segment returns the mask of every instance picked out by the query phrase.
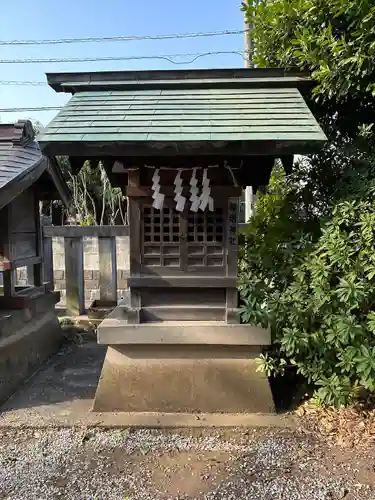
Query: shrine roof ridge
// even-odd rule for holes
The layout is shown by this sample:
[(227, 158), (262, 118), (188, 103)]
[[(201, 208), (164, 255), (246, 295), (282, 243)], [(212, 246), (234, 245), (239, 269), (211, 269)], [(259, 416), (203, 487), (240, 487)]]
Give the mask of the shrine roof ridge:
[(35, 134), (32, 124), (30, 120), (18, 120), (17, 122), (0, 124), (0, 210), (26, 189), (43, 177), (48, 192), (53, 192), (68, 206), (71, 202), (69, 190), (65, 182), (55, 159), (44, 155), (35, 139)]
[(153, 70), (100, 71), (92, 72), (80, 72), (46, 73), (47, 82), (55, 91), (73, 93), (84, 90), (137, 89), (148, 89), (157, 88), (161, 89), (178, 88), (233, 87), (253, 87), (257, 88), (268, 87), (281, 87), (290, 86), (297, 87), (312, 83), (308, 72), (302, 72), (297, 69), (267, 68), (222, 68), (218, 69)]
[(11, 143), (17, 145), (24, 145), (31, 142), (35, 140), (35, 133), (33, 129), (32, 124), (30, 120), (19, 120), (15, 123), (0, 123), (0, 142), (5, 143)]

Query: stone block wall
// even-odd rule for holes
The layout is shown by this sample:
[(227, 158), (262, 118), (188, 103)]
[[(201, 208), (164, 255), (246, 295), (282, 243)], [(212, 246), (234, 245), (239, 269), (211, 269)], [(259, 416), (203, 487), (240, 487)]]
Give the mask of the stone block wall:
[[(85, 290), (85, 299), (88, 301), (99, 299), (99, 257), (98, 242), (97, 238), (83, 238), (84, 252), (84, 268)], [(127, 287), (127, 279), (129, 275), (129, 237), (116, 237), (117, 274), (118, 298), (122, 297)], [(63, 302), (64, 301), (66, 288), (64, 238), (53, 238), (53, 261), (55, 289), (61, 292)]]
[[(98, 242), (97, 238), (83, 238), (84, 252), (84, 264), (85, 298), (86, 301), (92, 301), (99, 298), (99, 259)], [(127, 279), (129, 275), (129, 237), (116, 237), (117, 276), (118, 298), (123, 297), (127, 287)], [(55, 290), (60, 291), (63, 303), (65, 300), (66, 283), (65, 272), (65, 261), (64, 238), (53, 238), (53, 261)], [(16, 284), (19, 286), (25, 286), (28, 284), (26, 267), (17, 268), (17, 279)], [(2, 284), (2, 273), (0, 273), (0, 287)]]

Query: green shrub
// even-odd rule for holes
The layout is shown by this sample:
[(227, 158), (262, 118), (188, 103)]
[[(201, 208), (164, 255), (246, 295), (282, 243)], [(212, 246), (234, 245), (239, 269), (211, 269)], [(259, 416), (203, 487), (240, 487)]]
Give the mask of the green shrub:
[(298, 199), (298, 186), (287, 183), (282, 171), (278, 169), (272, 177), (269, 192), (258, 201), (256, 213), (240, 240), (240, 291), (243, 302), (241, 313), (243, 321), (271, 328), (273, 341), (272, 349), (261, 357), (261, 368), (269, 375), (283, 372), (286, 365), (296, 365), (298, 373), (302, 374), (314, 388), (317, 402), (326, 405), (340, 406), (347, 404), (361, 387), (372, 392), (375, 388), (375, 189), (370, 186), (365, 194), (336, 204), (330, 218), (320, 222), (314, 217), (306, 218)]

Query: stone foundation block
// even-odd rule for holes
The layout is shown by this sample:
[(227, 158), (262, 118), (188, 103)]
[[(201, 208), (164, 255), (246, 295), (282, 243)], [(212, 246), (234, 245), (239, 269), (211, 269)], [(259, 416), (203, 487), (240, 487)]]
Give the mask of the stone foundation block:
[(263, 374), (256, 371), (256, 362), (257, 348), (244, 346), (130, 345), (116, 345), (108, 348), (94, 403), (94, 410), (100, 412), (114, 411), (119, 412), (217, 413), (267, 413), (274, 412), (274, 404), (268, 380)]
[(54, 310), (54, 303), (46, 306), (42, 298), (39, 302), (34, 304), (32, 310), (22, 310), (12, 311), (11, 318), (1, 327), (0, 336), (0, 404), (10, 397), (23, 381), (35, 371), (45, 360), (59, 349), (62, 341), (62, 332)]

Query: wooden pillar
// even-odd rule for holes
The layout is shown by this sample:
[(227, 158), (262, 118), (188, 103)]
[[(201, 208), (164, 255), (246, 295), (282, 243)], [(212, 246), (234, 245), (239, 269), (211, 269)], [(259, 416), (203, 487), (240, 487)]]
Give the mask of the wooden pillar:
[[(140, 269), (140, 253), (141, 249), (140, 232), (141, 221), (140, 212), (140, 204), (138, 200), (134, 198), (130, 198), (129, 203), (129, 242), (130, 264), (130, 275), (138, 274)], [(140, 174), (139, 170), (130, 170), (128, 176), (128, 187), (139, 187), (140, 183)]]
[[(31, 203), (33, 204), (34, 217), (35, 223), (35, 250), (36, 256), (41, 258), (40, 262), (33, 264), (29, 264), (26, 271), (27, 273), (27, 285), (33, 285), (37, 287), (42, 286), (43, 282), (43, 248), (42, 239), (43, 237), (42, 232), (40, 212), (39, 207), (39, 203), (37, 194), (35, 190), (33, 190), (32, 193)], [(32, 209), (31, 205), (29, 209)]]
[(4, 297), (10, 297), (15, 295), (15, 288), (16, 278), (15, 271), (14, 271), (7, 270), (3, 272), (3, 283)]
[[(226, 247), (227, 255), (227, 276), (234, 279), (234, 285), (237, 279), (237, 245), (238, 223), (238, 204), (239, 202), (237, 198), (228, 198), (227, 235), (227, 243)], [(241, 322), (237, 312), (238, 302), (238, 291), (235, 285), (233, 287), (226, 289), (226, 322), (231, 324)]]
[(54, 290), (54, 284), (53, 261), (53, 245), (52, 238), (44, 236), (43, 230), (46, 225), (51, 225), (51, 218), (42, 215), (41, 220), (42, 237), (43, 257), (43, 280), (46, 284), (46, 290), (50, 291)]
[(113, 301), (117, 302), (117, 276), (116, 253), (116, 241), (115, 237), (98, 237), (99, 257), (99, 280), (100, 300)]
[(34, 195), (35, 199), (34, 204), (35, 210), (36, 232), (36, 255), (42, 258), (41, 263), (34, 264), (33, 268), (34, 278), (34, 286), (38, 287), (43, 284), (43, 252), (42, 237), (43, 239), (42, 231), (40, 214), (39, 205), (39, 201), (34, 190)]
[[(140, 263), (141, 255), (141, 211), (140, 202), (134, 198), (129, 198), (129, 213), (128, 217), (129, 223), (129, 245), (130, 267), (130, 276), (138, 275), (141, 267)], [(141, 295), (138, 289), (130, 288), (130, 305), (131, 311), (128, 316), (128, 321), (131, 323), (139, 323), (140, 321)], [(140, 183), (140, 170), (130, 170), (128, 174), (128, 187), (139, 187)]]
[(10, 225), (9, 221), (10, 213), (10, 207), (8, 205), (0, 210), (0, 268), (3, 272), (3, 292), (5, 297), (12, 297), (15, 293), (16, 276), (15, 272), (8, 268), (12, 260), (12, 245), (10, 237)]
[(65, 259), (66, 281), (66, 305), (68, 314), (72, 316), (77, 316), (83, 314), (85, 310), (84, 283), (84, 261), (83, 242), (82, 237), (65, 237)]

